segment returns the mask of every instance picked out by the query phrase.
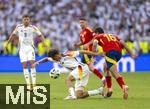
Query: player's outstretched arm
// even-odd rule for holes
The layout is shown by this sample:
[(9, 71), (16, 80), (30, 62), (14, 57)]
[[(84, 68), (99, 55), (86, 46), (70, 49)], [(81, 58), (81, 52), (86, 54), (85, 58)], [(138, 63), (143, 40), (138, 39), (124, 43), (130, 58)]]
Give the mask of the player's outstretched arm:
[(69, 51), (64, 55), (69, 56), (75, 57), (78, 56), (80, 54), (86, 54), (94, 56), (104, 56), (106, 54), (103, 52), (95, 52), (84, 50), (81, 50), (77, 51)]
[(50, 61), (54, 61), (50, 58), (46, 57), (47, 58), (44, 58), (40, 60), (35, 62), (34, 65), (35, 66), (41, 64), (39, 63), (44, 63)]
[(127, 45), (124, 41), (120, 40), (120, 42), (122, 45), (131, 56), (132, 58), (136, 58), (138, 56), (135, 54), (133, 54)]
[(104, 56), (106, 54), (103, 52), (95, 52), (84, 50), (79, 50), (79, 54), (86, 54), (94, 56)]
[(84, 49), (87, 49), (88, 46), (92, 44), (93, 44), (94, 39), (85, 44), (83, 46)]
[(74, 43), (74, 47), (77, 48), (83, 44), (80, 42), (78, 43)]

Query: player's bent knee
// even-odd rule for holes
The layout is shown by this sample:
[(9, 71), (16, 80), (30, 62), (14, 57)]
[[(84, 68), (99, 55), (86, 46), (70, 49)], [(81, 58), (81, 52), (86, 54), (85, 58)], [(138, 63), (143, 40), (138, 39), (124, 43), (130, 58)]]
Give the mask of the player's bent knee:
[(65, 83), (71, 83), (70, 79), (68, 77), (65, 81)]
[(88, 65), (90, 70), (93, 71), (94, 71), (94, 66), (90, 64)]
[(31, 68), (35, 68), (34, 63), (35, 62), (30, 62), (30, 66)]
[(94, 68), (92, 67), (89, 68), (91, 69), (89, 70), (94, 71)]
[(105, 63), (104, 65), (104, 68), (103, 69), (105, 73), (107, 71), (107, 67)]
[(27, 66), (23, 66), (24, 70), (25, 69), (29, 68)]
[(71, 75), (66, 79), (69, 81), (74, 81), (76, 79)]
[(65, 82), (67, 86), (68, 87), (72, 87), (72, 83), (74, 79), (75, 78), (69, 77), (65, 80)]
[(23, 62), (22, 65), (24, 69), (27, 69), (28, 67), (26, 62)]
[(29, 66), (32, 68), (36, 68), (35, 67), (33, 64)]

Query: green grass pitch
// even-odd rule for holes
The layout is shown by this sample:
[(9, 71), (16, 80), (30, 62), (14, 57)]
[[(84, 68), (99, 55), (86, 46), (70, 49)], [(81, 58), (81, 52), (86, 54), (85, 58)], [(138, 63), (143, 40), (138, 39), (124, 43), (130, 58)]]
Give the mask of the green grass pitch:
[[(120, 88), (114, 79), (113, 80), (113, 92), (114, 92), (111, 98), (104, 99), (99, 95), (96, 96), (78, 100), (68, 101), (63, 100), (63, 98), (67, 96), (68, 92), (65, 85), (65, 79), (67, 76), (67, 74), (61, 74), (59, 78), (55, 80), (54, 79), (50, 79), (48, 73), (45, 73), (41, 74), (41, 73), (37, 75), (37, 81), (39, 84), (48, 83), (51, 85), (51, 93), (50, 102), (51, 102), (50, 106), (51, 108), (49, 109), (150, 109), (150, 73), (124, 73), (122, 74), (126, 83), (128, 84), (129, 88), (129, 99), (127, 100), (123, 100), (122, 97), (122, 92)], [(23, 74), (0, 74), (0, 82), (1, 84), (5, 83), (9, 84), (16, 83), (20, 83), (20, 84), (24, 83), (24, 79)], [(95, 89), (99, 87), (100, 83), (99, 79), (95, 76), (92, 74), (89, 80), (89, 83), (87, 87), (87, 90)]]

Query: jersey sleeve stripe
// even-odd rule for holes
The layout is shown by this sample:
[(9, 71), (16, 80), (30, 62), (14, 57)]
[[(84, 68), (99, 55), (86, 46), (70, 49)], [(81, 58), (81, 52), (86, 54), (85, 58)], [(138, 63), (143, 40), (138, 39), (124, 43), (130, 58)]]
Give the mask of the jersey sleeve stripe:
[(35, 26), (32, 26), (34, 30), (38, 35), (42, 35), (42, 34), (39, 29)]
[(32, 26), (35, 31), (38, 31), (38, 28), (36, 26)]

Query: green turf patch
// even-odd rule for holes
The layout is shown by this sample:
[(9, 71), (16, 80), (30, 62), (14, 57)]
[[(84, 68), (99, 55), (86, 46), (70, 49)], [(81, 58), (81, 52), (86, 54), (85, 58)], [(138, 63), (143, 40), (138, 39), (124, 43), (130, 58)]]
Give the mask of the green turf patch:
[[(105, 99), (98, 95), (99, 96), (90, 97), (85, 99), (70, 101), (66, 101), (62, 99), (67, 96), (68, 92), (65, 85), (65, 80), (67, 76), (67, 74), (61, 74), (59, 78), (54, 80), (55, 79), (50, 79), (48, 73), (43, 73), (45, 74), (38, 74), (37, 77), (37, 81), (39, 84), (43, 84), (47, 83), (50, 84), (51, 88), (50, 89), (51, 94), (50, 101), (50, 105), (51, 109), (150, 109), (150, 104), (149, 106), (150, 100), (150, 73), (124, 73), (122, 74), (126, 83), (129, 87), (129, 99), (127, 100), (123, 100), (122, 97), (122, 92), (120, 88), (114, 79), (113, 80), (113, 92), (114, 92), (111, 98)], [(24, 79), (23, 74), (0, 74), (0, 83), (3, 84), (13, 84), (17, 83), (22, 84), (25, 82)], [(90, 78), (89, 83), (86, 89), (88, 90), (95, 89), (99, 87), (101, 82), (100, 81), (96, 76), (92, 75)]]

